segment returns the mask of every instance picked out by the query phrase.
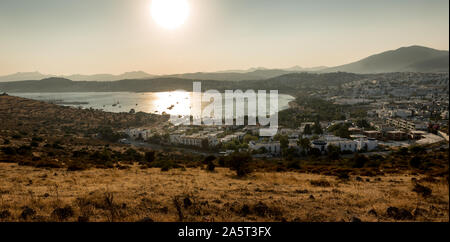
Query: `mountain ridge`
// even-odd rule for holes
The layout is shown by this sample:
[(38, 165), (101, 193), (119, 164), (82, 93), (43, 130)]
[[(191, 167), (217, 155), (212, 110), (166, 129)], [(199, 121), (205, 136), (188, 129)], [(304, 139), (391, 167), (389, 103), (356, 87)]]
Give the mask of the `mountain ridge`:
[(140, 71), (127, 72), (119, 75), (105, 74), (84, 75), (80, 74), (68, 75), (47, 75), (36, 72), (21, 72), (4, 76), (0, 76), (0, 82), (5, 82), (29, 80), (39, 80), (52, 77), (66, 78), (75, 81), (116, 81), (128, 79), (172, 78), (178, 78), (194, 80), (237, 81), (250, 80), (264, 80), (287, 74), (304, 72), (315, 73), (323, 73), (344, 72), (360, 74), (370, 74), (400, 72), (449, 72), (449, 50), (439, 50), (422, 46), (414, 45), (412, 46), (402, 47), (394, 50), (390, 50), (375, 54), (354, 62), (338, 66), (332, 67), (319, 66), (317, 67), (305, 68), (298, 66), (294, 66), (287, 68), (272, 69), (261, 67), (256, 67), (243, 70), (228, 70), (213, 72), (204, 72), (186, 73), (166, 75), (155, 75)]
[(348, 64), (342, 65), (321, 70), (322, 73), (331, 72), (339, 72), (337, 71), (363, 74), (387, 73), (392, 72), (448, 72), (449, 68), (448, 65), (449, 51), (439, 50), (417, 45), (412, 45), (414, 46), (402, 47), (394, 50), (390, 50), (379, 53)]

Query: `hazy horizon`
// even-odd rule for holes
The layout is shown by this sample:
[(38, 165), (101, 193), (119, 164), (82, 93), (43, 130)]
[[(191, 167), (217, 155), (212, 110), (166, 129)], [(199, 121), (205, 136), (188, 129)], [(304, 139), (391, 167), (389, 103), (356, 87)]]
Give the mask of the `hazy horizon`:
[(151, 0), (126, 1), (122, 0), (77, 1), (71, 0), (16, 1), (6, 0), (0, 2), (0, 75), (6, 75), (19, 72), (40, 72), (44, 74), (64, 75), (81, 74), (89, 75), (102, 73), (117, 74), (133, 71), (142, 71), (155, 75), (233, 70), (260, 67), (279, 69), (295, 66), (307, 67), (343, 65), (385, 51), (407, 46), (418, 45), (448, 51), (449, 35), (449, 2), (440, 0), (359, 1), (347, 0), (338, 2), (329, 0), (316, 1), (220, 0), (189, 0), (190, 13), (185, 23), (177, 29), (169, 30), (161, 28), (153, 20), (150, 13)]

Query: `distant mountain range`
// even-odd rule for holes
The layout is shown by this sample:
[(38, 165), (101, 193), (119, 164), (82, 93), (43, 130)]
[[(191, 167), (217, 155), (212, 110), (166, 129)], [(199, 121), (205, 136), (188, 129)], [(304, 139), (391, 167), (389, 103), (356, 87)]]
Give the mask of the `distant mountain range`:
[(225, 81), (260, 80), (268, 79), (287, 74), (304, 72), (315, 73), (323, 73), (344, 72), (362, 74), (370, 74), (396, 72), (449, 72), (449, 51), (438, 50), (421, 46), (410, 46), (384, 52), (379, 54), (373, 55), (355, 62), (335, 67), (327, 67), (323, 66), (310, 68), (304, 68), (297, 66), (284, 69), (269, 69), (261, 67), (246, 69), (248, 70), (230, 70), (214, 72), (207, 72), (189, 73), (170, 75), (153, 75), (141, 71), (129, 72), (119, 75), (106, 74), (86, 75), (71, 75), (65, 76), (49, 75), (45, 75), (38, 72), (30, 72), (20, 73), (4, 76), (0, 76), (0, 82), (6, 82), (28, 80), (39, 80), (54, 77), (69, 79), (73, 81), (97, 81), (102, 82), (132, 79), (172, 78)]
[(4, 76), (0, 76), (0, 82), (6, 82), (28, 80), (38, 80), (55, 77), (63, 78), (68, 79), (75, 81), (114, 81), (128, 79), (144, 79), (157, 77), (156, 75), (152, 75), (141, 71), (137, 71), (133, 72), (127, 72), (119, 75), (105, 74), (83, 75), (79, 74), (62, 76), (54, 75), (49, 75), (43, 74), (39, 72), (21, 72), (9, 75)]
[(47, 75), (36, 72), (22, 72), (0, 77), (0, 82), (4, 82), (28, 80), (39, 80), (54, 77), (69, 79), (75, 81), (115, 81), (129, 79), (142, 79), (172, 77), (177, 78), (207, 80), (229, 81), (252, 80), (259, 80), (271, 78), (282, 75), (299, 72), (313, 72), (327, 67), (302, 68), (297, 66), (285, 69), (268, 69), (260, 67), (256, 68), (251, 68), (247, 70), (233, 70), (213, 72), (202, 72), (167, 75), (153, 75), (141, 71), (129, 72), (119, 75), (104, 74), (86, 75), (80, 75), (80, 74), (60, 76), (54, 75)]
[[(91, 81), (73, 81), (68, 79), (56, 77), (46, 78), (47, 79), (37, 80), (6, 82), (0, 82), (0, 92), (14, 93), (21, 92), (153, 92), (182, 90), (191, 91), (194, 79), (184, 79), (172, 77), (162, 77), (147, 79), (128, 79), (124, 80), (107, 82)], [(227, 90), (240, 89), (244, 90), (257, 88), (261, 88), (267, 90), (278, 90), (282, 93), (294, 93), (299, 89), (303, 87), (320, 86), (333, 86), (352, 81), (363, 79), (368, 75), (362, 75), (342, 72), (336, 73), (328, 73), (320, 74), (301, 72), (303, 73), (292, 73), (268, 79), (262, 80), (230, 81), (206, 80), (202, 80), (202, 89), (205, 90), (213, 89), (222, 91)]]
[(232, 70), (213, 72), (207, 73), (203, 72), (195, 73), (189, 73), (173, 75), (167, 77), (174, 77), (188, 79), (210, 80), (227, 81), (231, 81), (254, 80), (260, 80), (267, 79), (287, 74), (305, 72), (317, 72), (328, 67), (320, 67), (304, 68), (297, 66), (284, 69), (268, 69), (263, 67), (251, 68), (247, 70)]

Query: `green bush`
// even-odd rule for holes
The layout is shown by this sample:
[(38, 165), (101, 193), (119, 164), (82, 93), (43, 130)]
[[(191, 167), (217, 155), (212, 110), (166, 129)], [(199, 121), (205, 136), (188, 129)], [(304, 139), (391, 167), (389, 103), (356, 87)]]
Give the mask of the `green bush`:
[(215, 169), (215, 165), (213, 161), (209, 161), (207, 165), (207, 170), (211, 172), (213, 172)]
[(251, 173), (251, 169), (249, 165), (249, 164), (252, 160), (252, 156), (247, 153), (238, 153), (234, 152), (230, 157), (229, 156), (231, 169), (235, 170), (238, 177), (242, 177), (247, 175), (247, 174)]
[(300, 162), (298, 161), (294, 161), (296, 160), (288, 162), (287, 167), (289, 169), (293, 169), (297, 170), (301, 169)]
[(5, 146), (7, 147), (2, 147), (2, 152), (7, 155), (16, 155), (17, 153), (17, 151), (15, 147)]
[(361, 168), (365, 166), (365, 165), (369, 160), (366, 156), (362, 155), (355, 154), (354, 158), (353, 159), (353, 167), (356, 168)]
[(145, 152), (145, 157), (144, 155), (145, 162), (151, 163), (152, 162), (155, 160), (155, 152), (153, 151), (147, 151), (149, 152)]
[(409, 165), (414, 168), (418, 168), (420, 167), (422, 163), (422, 159), (418, 156), (413, 156), (409, 161)]

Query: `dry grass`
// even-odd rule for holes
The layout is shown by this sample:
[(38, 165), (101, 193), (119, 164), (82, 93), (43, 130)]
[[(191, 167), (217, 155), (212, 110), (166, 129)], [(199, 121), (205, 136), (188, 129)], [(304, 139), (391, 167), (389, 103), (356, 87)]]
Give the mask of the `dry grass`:
[[(128, 169), (92, 169), (83, 171), (71, 172), (61, 169), (44, 169), (22, 166), (12, 163), (0, 163), (0, 221), (199, 221), (350, 221), (359, 219), (366, 221), (449, 221), (449, 193), (447, 181), (441, 180), (433, 181), (419, 180), (424, 177), (400, 174), (372, 177), (352, 177), (347, 181), (328, 176), (287, 172), (271, 173), (257, 172), (244, 179), (235, 178), (235, 173), (224, 168), (217, 168), (215, 172), (208, 172), (199, 168), (173, 169), (165, 173), (158, 169), (141, 169), (136, 164)], [(413, 191), (416, 180), (432, 190), (432, 195), (424, 197)], [(409, 216), (394, 216), (388, 212), (388, 207), (397, 207)]]

